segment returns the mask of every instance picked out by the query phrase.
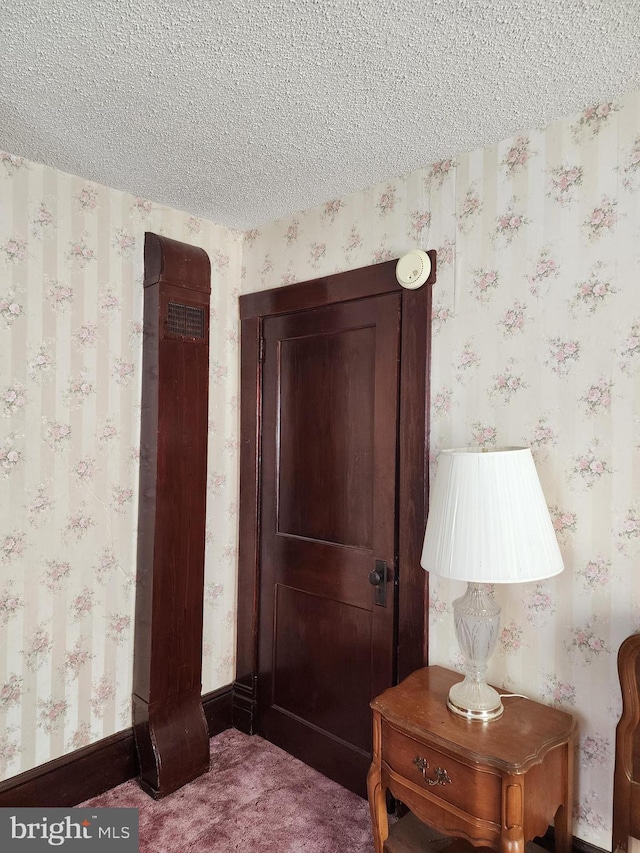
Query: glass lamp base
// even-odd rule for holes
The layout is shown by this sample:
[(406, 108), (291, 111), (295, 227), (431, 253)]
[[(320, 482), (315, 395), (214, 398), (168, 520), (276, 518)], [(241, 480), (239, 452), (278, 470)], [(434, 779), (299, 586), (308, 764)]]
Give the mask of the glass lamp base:
[(482, 721), (486, 722), (498, 719), (502, 716), (504, 709), (499, 694), (491, 687), (483, 682), (479, 683), (467, 678), (451, 687), (447, 701), (447, 706), (453, 713), (469, 720)]
[(493, 598), (490, 588), (483, 584), (469, 582), (465, 594), (453, 602), (455, 629), (460, 648), (465, 660), (464, 670), (466, 675), (463, 681), (452, 686), (447, 703), (452, 712), (469, 720), (488, 721), (497, 719), (504, 713), (500, 697), (496, 690), (486, 683), (485, 678), (488, 660), (497, 642), (499, 629), (500, 608)]

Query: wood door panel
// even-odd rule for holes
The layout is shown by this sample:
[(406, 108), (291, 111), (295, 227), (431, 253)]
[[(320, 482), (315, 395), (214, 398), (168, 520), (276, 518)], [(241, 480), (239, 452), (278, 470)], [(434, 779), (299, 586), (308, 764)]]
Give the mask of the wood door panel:
[[(335, 767), (331, 775), (351, 787), (356, 769), (371, 747), (370, 700), (393, 682), (394, 669), (396, 516), (396, 480), (401, 296), (394, 293), (264, 319), (263, 413), (258, 668), (258, 731), (296, 755), (303, 728), (308, 732), (304, 753), (320, 758), (324, 750), (342, 743), (344, 767)], [(385, 606), (376, 605), (368, 576), (379, 559), (388, 565)], [(361, 794), (365, 789), (365, 775), (357, 786)]]
[[(265, 330), (275, 318), (311, 316), (320, 308), (355, 303), (380, 295), (395, 295), (401, 308), (399, 434), (397, 471), (393, 452), (386, 454), (380, 470), (382, 481), (397, 479), (397, 546), (393, 554), (397, 601), (397, 628), (390, 654), (400, 679), (427, 662), (427, 576), (420, 564), (428, 491), (428, 469), (430, 326), (432, 298), (431, 288), (436, 278), (436, 252), (429, 250), (433, 272), (426, 286), (414, 291), (402, 290), (395, 279), (396, 259), (268, 291), (243, 294), (240, 298), (241, 333), (240, 524), (238, 569), (236, 678), (234, 682), (233, 723), (247, 733), (269, 730), (268, 738), (334, 778), (338, 767), (344, 784), (355, 790), (368, 770), (367, 756), (355, 747), (345, 760), (345, 745), (330, 739), (310, 741), (306, 724), (285, 715), (264, 717), (269, 687), (262, 674), (265, 657), (261, 649), (270, 624), (273, 628), (273, 609), (264, 575), (263, 550), (265, 507), (273, 497), (265, 492), (265, 485), (274, 475), (272, 462), (262, 452), (275, 439), (268, 420), (277, 416), (277, 407), (268, 407), (265, 391), (274, 380), (267, 355), (270, 344), (265, 339)], [(374, 533), (388, 515), (386, 508), (373, 523)], [(385, 396), (384, 383), (376, 383), (376, 394)], [(387, 337), (387, 347), (395, 354), (398, 346)], [(386, 402), (391, 408), (396, 402), (393, 392)], [(323, 566), (332, 565), (326, 556)]]
[[(283, 340), (280, 344), (280, 431), (278, 531), (304, 537), (372, 549), (373, 507), (373, 463), (375, 364), (375, 327), (366, 327)], [(309, 406), (310, 396), (317, 396), (323, 403), (318, 406)], [(346, 426), (341, 430), (332, 429), (335, 421)]]
[(280, 567), (279, 582), (294, 588), (303, 589), (312, 594), (323, 596), (330, 590), (332, 597), (339, 601), (372, 611), (375, 592), (368, 582), (368, 575), (374, 564), (372, 551), (337, 547), (335, 544), (302, 539), (278, 534), (274, 542), (274, 559)]
[[(354, 670), (360, 673), (369, 673), (371, 652), (371, 622), (370, 613), (334, 600), (311, 594), (279, 584), (276, 593), (276, 627), (272, 676), (273, 705), (334, 736), (368, 752), (371, 741), (371, 732), (369, 703), (371, 690), (370, 678), (353, 678)], [(344, 714), (344, 707), (352, 709), (352, 713)]]
[(342, 740), (327, 736), (321, 738), (310, 736), (309, 724), (294, 716), (284, 713), (269, 715), (268, 728), (260, 733), (273, 743), (279, 745), (291, 754), (328, 777), (337, 781), (344, 787), (358, 794), (366, 800), (366, 778), (371, 762), (371, 749), (363, 750)]

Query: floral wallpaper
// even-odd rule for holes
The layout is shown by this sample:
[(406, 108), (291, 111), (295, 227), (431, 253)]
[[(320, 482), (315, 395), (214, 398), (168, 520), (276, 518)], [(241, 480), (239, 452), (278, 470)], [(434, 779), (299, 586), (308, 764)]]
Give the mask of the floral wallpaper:
[[(495, 587), (502, 610), (502, 630), (489, 675), (495, 683), (574, 713), (580, 725), (574, 834), (592, 844), (609, 849), (610, 839), (615, 727), (621, 710), (616, 664), (617, 650), (624, 637), (640, 629), (640, 489), (640, 93), (632, 93), (615, 102), (598, 104), (544, 129), (524, 132), (501, 143), (448, 160), (244, 234), (242, 291), (279, 286), (396, 257), (416, 246), (438, 251), (438, 274), (434, 290), (431, 444), (434, 468), (441, 447), (531, 445), (565, 561), (565, 572), (546, 582)], [(452, 625), (451, 602), (465, 586), (431, 577), (430, 662), (459, 668), (460, 661)]]
[[(283, 285), (396, 257), (416, 246), (438, 250), (438, 275), (434, 290), (432, 380), (432, 465), (443, 446), (527, 444), (532, 447), (566, 565), (563, 574), (544, 583), (496, 587), (503, 610), (499, 647), (491, 660), (492, 681), (574, 713), (580, 723), (574, 833), (595, 846), (609, 847), (615, 727), (621, 708), (616, 666), (617, 647), (628, 634), (640, 630), (640, 583), (634, 571), (640, 554), (640, 114), (640, 92), (598, 105), (554, 124), (439, 163), (243, 234), (0, 152), (0, 778), (6, 778), (129, 726), (136, 538), (141, 344), (143, 236), (145, 229), (201, 245), (212, 260), (210, 428), (203, 691), (230, 683), (234, 676), (237, 513), (238, 293)], [(431, 578), (430, 661), (457, 668), (460, 663), (452, 624), (451, 603), (464, 586)]]
[(237, 295), (242, 245), (242, 235), (208, 222), (0, 152), (0, 779), (4, 779), (131, 725), (131, 678), (136, 556), (144, 231), (149, 230), (204, 247), (212, 262), (210, 427), (203, 690), (208, 691), (233, 681), (237, 483)]

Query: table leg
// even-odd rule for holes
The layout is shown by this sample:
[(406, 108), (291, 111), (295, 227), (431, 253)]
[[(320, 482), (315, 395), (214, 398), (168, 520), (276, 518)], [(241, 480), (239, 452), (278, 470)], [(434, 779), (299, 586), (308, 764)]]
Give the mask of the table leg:
[(525, 853), (525, 845), (524, 836), (522, 832), (522, 828), (518, 827), (511, 830), (505, 831), (503, 827), (500, 842), (500, 847), (501, 853)]
[(565, 806), (560, 806), (556, 813), (554, 822), (555, 848), (556, 853), (571, 853), (572, 849), (572, 822), (570, 814), (570, 809)]
[(573, 825), (573, 803), (574, 761), (575, 747), (573, 737), (566, 746), (566, 777), (563, 794), (563, 803), (557, 811), (554, 819), (555, 841), (555, 847), (556, 853), (571, 853), (573, 845), (572, 829)]
[(503, 780), (502, 795), (502, 823), (500, 843), (501, 853), (524, 853), (525, 848), (524, 831), (524, 800), (521, 776), (504, 776)]
[(375, 853), (383, 853), (384, 844), (389, 834), (385, 792), (381, 783), (381, 779), (380, 766), (374, 762), (370, 767), (367, 778), (367, 783), (368, 799), (370, 807)]

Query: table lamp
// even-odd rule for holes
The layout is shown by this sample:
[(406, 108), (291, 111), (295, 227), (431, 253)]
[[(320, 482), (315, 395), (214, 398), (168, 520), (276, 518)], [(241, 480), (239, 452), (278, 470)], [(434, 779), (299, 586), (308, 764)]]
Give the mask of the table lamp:
[(465, 660), (465, 679), (452, 686), (446, 703), (452, 712), (469, 720), (488, 721), (498, 719), (504, 711), (499, 694), (484, 681), (488, 662), (498, 638), (500, 610), (487, 584), (531, 582), (554, 576), (563, 570), (563, 561), (530, 449), (519, 446), (495, 449), (475, 448), (444, 450), (439, 454), (437, 472), (432, 489), (421, 563), (425, 570), (453, 580), (467, 581), (467, 591), (453, 603), (456, 636)]

